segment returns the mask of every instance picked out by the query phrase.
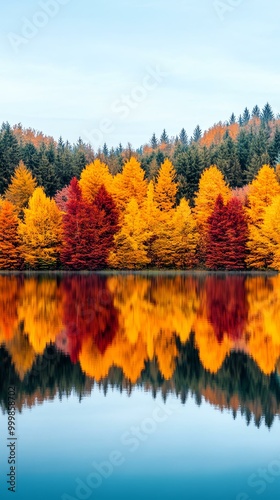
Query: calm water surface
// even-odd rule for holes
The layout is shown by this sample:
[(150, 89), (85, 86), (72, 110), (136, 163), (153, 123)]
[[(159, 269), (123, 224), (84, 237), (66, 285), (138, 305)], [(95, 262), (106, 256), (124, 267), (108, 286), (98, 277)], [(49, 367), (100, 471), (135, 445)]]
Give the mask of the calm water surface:
[(13, 498), (7, 488), (8, 458), (8, 390), (13, 385), (16, 390), (16, 498), (22, 500), (153, 499), (277, 500), (280, 495), (280, 276), (181, 274), (165, 274), (64, 275), (0, 275), (0, 395), (2, 408), (0, 431), (0, 499)]

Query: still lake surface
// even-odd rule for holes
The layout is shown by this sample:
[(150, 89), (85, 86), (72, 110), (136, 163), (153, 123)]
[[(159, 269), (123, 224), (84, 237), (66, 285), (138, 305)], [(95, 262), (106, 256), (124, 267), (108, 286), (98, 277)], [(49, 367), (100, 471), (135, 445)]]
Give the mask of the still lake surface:
[(185, 499), (246, 500), (252, 499), (277, 500), (280, 493), (280, 276), (234, 274), (174, 273), (66, 274), (0, 275), (0, 396), (1, 400), (0, 451), (0, 499), (13, 498), (8, 490), (8, 392), (12, 385), (16, 390), (16, 498), (21, 500), (126, 499)]

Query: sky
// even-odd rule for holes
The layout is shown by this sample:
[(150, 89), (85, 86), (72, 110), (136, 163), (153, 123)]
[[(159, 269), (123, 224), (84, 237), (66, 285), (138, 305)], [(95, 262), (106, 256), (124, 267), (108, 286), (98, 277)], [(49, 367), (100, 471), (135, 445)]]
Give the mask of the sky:
[(57, 139), (61, 136), (73, 143), (80, 137), (96, 149), (106, 142), (109, 147), (130, 142), (134, 148), (148, 142), (154, 132), (159, 137), (164, 127), (170, 136), (175, 136), (184, 127), (190, 137), (197, 124), (204, 130), (221, 120), (225, 122), (234, 111), (238, 116), (247, 105), (250, 110), (257, 104), (262, 108), (269, 101), (275, 112), (280, 112), (279, 98), (280, 76), (278, 68), (280, 3), (276, 0), (188, 0), (104, 0), (100, 2), (91, 0), (14, 0), (1, 3), (0, 30), (0, 120), (33, 128)]

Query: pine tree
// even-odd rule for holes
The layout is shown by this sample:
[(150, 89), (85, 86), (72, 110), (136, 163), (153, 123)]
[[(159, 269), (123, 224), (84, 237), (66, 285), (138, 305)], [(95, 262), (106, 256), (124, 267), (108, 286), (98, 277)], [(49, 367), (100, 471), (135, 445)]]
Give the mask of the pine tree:
[(272, 141), (269, 147), (270, 164), (274, 166), (279, 163), (278, 161), (278, 157), (280, 154), (280, 131), (278, 127), (277, 127)]
[(12, 175), (15, 169), (18, 165), (20, 161), (20, 151), (19, 144), (9, 124), (8, 123), (4, 123), (1, 128), (0, 135), (0, 195), (4, 193), (7, 188), (10, 181)]
[(179, 135), (179, 139), (181, 143), (183, 146), (187, 146), (188, 144), (188, 137), (186, 132), (184, 128), (183, 127)]
[(229, 120), (229, 124), (231, 125), (236, 123), (236, 117), (234, 113), (232, 113)]
[(250, 113), (247, 107), (244, 110), (242, 117), (243, 126), (244, 125), (245, 125), (249, 122), (250, 118), (251, 118)]
[(271, 107), (269, 103), (267, 103), (264, 107), (261, 114), (261, 119), (264, 124), (268, 124), (268, 122), (273, 120), (274, 119), (274, 115)]
[(168, 144), (169, 142), (169, 140), (166, 130), (164, 129), (160, 138), (161, 145), (162, 144)]
[(103, 155), (107, 158), (109, 156), (109, 152), (108, 147), (106, 143), (104, 143), (103, 148)]
[(198, 124), (194, 131), (193, 136), (193, 141), (196, 142), (197, 142), (201, 139), (202, 135), (202, 131), (199, 125)]
[(156, 137), (155, 132), (152, 136), (151, 140), (150, 141), (151, 147), (154, 149), (156, 149), (158, 145), (158, 141)]
[(261, 114), (261, 113), (260, 109), (258, 105), (254, 106), (254, 107), (252, 111), (252, 118), (260, 118)]

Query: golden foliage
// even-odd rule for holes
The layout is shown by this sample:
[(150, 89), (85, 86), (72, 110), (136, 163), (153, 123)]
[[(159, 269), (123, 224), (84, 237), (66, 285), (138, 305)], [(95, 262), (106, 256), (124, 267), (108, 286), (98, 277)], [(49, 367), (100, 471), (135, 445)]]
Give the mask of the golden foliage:
[(19, 234), (22, 242), (21, 249), (22, 256), (27, 266), (38, 269), (52, 267), (56, 265), (61, 246), (62, 230), (62, 215), (54, 200), (49, 199), (45, 194), (42, 188), (38, 186), (29, 201), (29, 206), (24, 211), (24, 221), (19, 224)]
[(94, 162), (86, 166), (84, 170), (82, 171), (80, 181), (79, 183), (82, 191), (83, 196), (88, 202), (92, 202), (96, 196), (99, 189), (103, 184), (107, 191), (107, 192), (111, 194), (112, 190), (113, 177), (110, 173), (107, 164), (103, 163), (97, 158)]
[(23, 209), (27, 207), (29, 199), (33, 194), (37, 184), (30, 171), (26, 167), (22, 161), (20, 161), (19, 165), (16, 169), (10, 183), (5, 194), (5, 198), (12, 203), (15, 207), (18, 215), (23, 216)]

